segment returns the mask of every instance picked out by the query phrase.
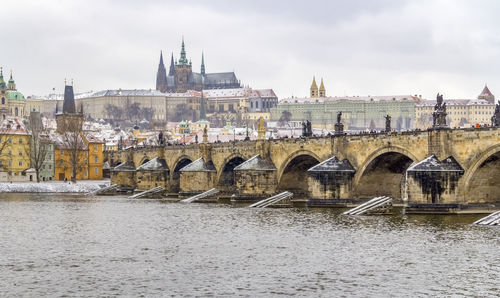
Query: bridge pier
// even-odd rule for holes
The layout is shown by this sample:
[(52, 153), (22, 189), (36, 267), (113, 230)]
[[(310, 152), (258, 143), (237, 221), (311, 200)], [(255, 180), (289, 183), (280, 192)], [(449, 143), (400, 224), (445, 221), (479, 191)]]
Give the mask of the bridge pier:
[(277, 190), (277, 170), (273, 163), (270, 159), (262, 158), (260, 154), (258, 154), (234, 168), (235, 183), (237, 191), (237, 195), (236, 200), (243, 201), (255, 201), (275, 194)]
[(180, 190), (179, 195), (182, 197), (186, 196), (190, 196), (201, 193), (207, 190), (214, 188), (216, 182), (217, 172), (212, 162), (212, 161), (205, 162), (204, 157), (199, 158), (181, 169), (180, 170)]
[(308, 170), (308, 176), (307, 180), (308, 184), (308, 201), (309, 205), (313, 205), (321, 199), (321, 206), (328, 202), (332, 204), (340, 203), (340, 200), (348, 200), (352, 198), (352, 190), (353, 178), (356, 171), (347, 159), (340, 161), (335, 155)]

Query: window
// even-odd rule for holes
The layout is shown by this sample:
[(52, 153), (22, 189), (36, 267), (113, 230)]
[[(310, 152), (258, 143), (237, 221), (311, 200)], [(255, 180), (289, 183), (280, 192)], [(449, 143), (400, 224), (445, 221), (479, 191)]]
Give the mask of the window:
[(62, 148), (60, 151), (60, 155), (64, 155), (64, 152)]
[(12, 160), (9, 160), (8, 164), (10, 168), (12, 165)]
[(12, 151), (10, 149), (8, 153), (10, 155), (12, 155)]
[(19, 166), (22, 166), (22, 161), (19, 161)]
[(19, 139), (19, 144), (22, 144), (23, 142), (22, 138)]
[(51, 165), (48, 165), (48, 168), (51, 169), (52, 168)]
[(94, 152), (98, 152), (98, 146), (94, 146)]
[(23, 155), (21, 150), (19, 150), (18, 154), (19, 152), (19, 156), (22, 156)]
[(12, 142), (12, 140), (9, 136), (8, 143), (11, 144)]
[(98, 158), (99, 157), (95, 156), (95, 163), (98, 163)]
[(98, 168), (94, 168), (94, 174), (97, 175), (98, 173)]
[(86, 178), (88, 176), (88, 172), (89, 171), (85, 170), (84, 175)]

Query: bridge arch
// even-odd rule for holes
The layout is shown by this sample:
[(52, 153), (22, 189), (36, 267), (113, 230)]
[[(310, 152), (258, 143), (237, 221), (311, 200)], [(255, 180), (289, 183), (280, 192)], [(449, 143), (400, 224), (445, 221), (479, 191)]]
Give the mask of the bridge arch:
[(224, 161), (221, 165), (217, 172), (217, 176), (216, 180), (219, 188), (224, 191), (229, 191), (233, 189), (235, 184), (234, 175), (233, 171), (235, 167), (241, 164), (246, 161), (240, 153), (234, 153), (224, 159)]
[(148, 156), (144, 156), (141, 160), (139, 165), (138, 166), (142, 165), (150, 161), (149, 157)]
[(295, 197), (307, 196), (308, 191), (307, 176), (307, 170), (312, 167), (318, 164), (321, 160), (314, 152), (307, 150), (298, 150), (293, 153), (285, 159), (285, 160), (279, 167), (277, 179), (278, 183), (277, 191), (290, 191), (294, 193)]
[(405, 174), (406, 170), (410, 165), (418, 160), (416, 156), (404, 148), (397, 146), (387, 146), (378, 149), (371, 153), (361, 164), (354, 177), (354, 192), (358, 197), (363, 198), (371, 197), (379, 195), (385, 195), (400, 199), (403, 195), (403, 190), (405, 179)]
[(472, 161), (464, 176), (463, 193), (467, 202), (476, 202), (480, 203), (495, 202), (500, 202), (500, 184), (498, 184), (500, 177), (500, 144), (497, 144), (490, 147)]
[(185, 155), (181, 155), (174, 163), (174, 165), (172, 168), (170, 184), (170, 191), (175, 192), (179, 192), (180, 190), (180, 169), (189, 164), (194, 160), (189, 156)]

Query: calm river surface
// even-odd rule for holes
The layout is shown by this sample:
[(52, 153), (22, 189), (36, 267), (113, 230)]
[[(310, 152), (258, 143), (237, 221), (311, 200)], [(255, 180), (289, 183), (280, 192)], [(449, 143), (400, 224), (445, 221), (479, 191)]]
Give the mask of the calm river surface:
[(353, 218), (340, 215), (341, 209), (252, 209), (219, 204), (184, 204), (153, 200), (130, 200), (123, 197), (106, 197), (90, 198), (74, 195), (20, 194), (0, 194), (0, 297), (26, 296), (33, 297), (56, 296), (124, 296), (273, 297), (278, 296), (345, 297), (487, 296), (500, 296), (500, 229), (496, 227), (477, 227), (469, 225), (480, 216), (378, 216)]

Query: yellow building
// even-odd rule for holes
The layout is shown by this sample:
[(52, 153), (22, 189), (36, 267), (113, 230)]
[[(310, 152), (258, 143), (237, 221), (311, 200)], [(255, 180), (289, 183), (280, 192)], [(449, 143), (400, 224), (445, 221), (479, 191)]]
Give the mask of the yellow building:
[(25, 171), (30, 167), (30, 136), (27, 130), (19, 118), (7, 118), (0, 124), (0, 181), (29, 181), (29, 179), (26, 175)]
[(55, 145), (55, 180), (71, 180), (72, 174), (72, 154), (76, 154), (76, 180), (99, 180), (103, 179), (103, 146), (104, 142), (90, 135), (83, 135), (78, 136), (78, 140), (69, 139), (63, 135), (59, 134), (51, 135)]
[(91, 135), (88, 134), (83, 136), (83, 140), (84, 140), (88, 149), (88, 179), (93, 180), (99, 180), (103, 179), (103, 165), (104, 161), (103, 152), (103, 148), (104, 142), (101, 140)]

